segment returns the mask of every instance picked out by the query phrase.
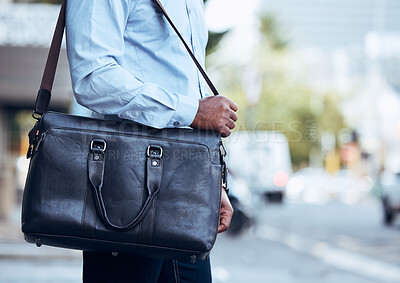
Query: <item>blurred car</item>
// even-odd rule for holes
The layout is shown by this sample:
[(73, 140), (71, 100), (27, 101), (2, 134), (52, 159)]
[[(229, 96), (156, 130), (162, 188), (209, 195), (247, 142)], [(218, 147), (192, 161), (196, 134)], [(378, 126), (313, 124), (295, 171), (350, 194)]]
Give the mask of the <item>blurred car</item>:
[(325, 203), (328, 201), (338, 201), (347, 204), (352, 204), (356, 203), (368, 194), (369, 194), (373, 186), (373, 179), (369, 176), (365, 176), (361, 177), (351, 170), (343, 169), (339, 170), (333, 174), (327, 173), (325, 169), (321, 168), (304, 168), (293, 174), (288, 183), (286, 191), (287, 198), (293, 200), (299, 200), (310, 203)]
[(380, 184), (382, 192), (382, 201), (384, 220), (385, 225), (391, 225), (394, 221), (396, 214), (400, 212), (400, 172), (391, 172), (386, 170), (381, 173), (380, 179)]
[(353, 204), (359, 201), (372, 190), (374, 184), (373, 179), (369, 176), (361, 176), (357, 174), (353, 171), (345, 169), (341, 169), (331, 175), (331, 179), (328, 184), (329, 191), (329, 195), (331, 199), (335, 199), (342, 202), (346, 204)]
[(357, 180), (355, 173), (349, 170), (343, 169), (339, 169), (341, 170), (336, 171), (334, 175), (332, 175), (332, 181), (329, 187), (329, 191), (331, 198), (342, 198), (350, 188), (354, 188), (356, 186)]
[(276, 131), (255, 131), (253, 132), (244, 131), (233, 133), (226, 143), (226, 147), (228, 151), (228, 167), (234, 171), (239, 178), (246, 180), (249, 187), (252, 192), (266, 197), (269, 201), (282, 202), (284, 195), (287, 183), (292, 173), (292, 168), (288, 142), (284, 134)]
[(299, 200), (310, 203), (323, 203), (327, 201), (329, 197), (328, 186), (330, 177), (323, 168), (312, 168), (308, 167), (300, 170), (293, 174), (288, 183), (286, 193), (287, 198), (291, 200)]
[(228, 234), (233, 235), (239, 235), (254, 224), (255, 216), (255, 207), (253, 201), (252, 195), (249, 189), (245, 180), (236, 177), (231, 172), (229, 175), (229, 198), (233, 208), (234, 212), (228, 232)]

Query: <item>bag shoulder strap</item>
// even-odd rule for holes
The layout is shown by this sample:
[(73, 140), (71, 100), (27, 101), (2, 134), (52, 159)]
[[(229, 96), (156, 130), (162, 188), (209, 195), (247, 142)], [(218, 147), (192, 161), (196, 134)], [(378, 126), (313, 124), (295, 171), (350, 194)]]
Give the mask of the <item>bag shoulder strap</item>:
[[(38, 115), (44, 114), (47, 110), (50, 102), (52, 89), (53, 85), (61, 47), (64, 32), (65, 22), (65, 18), (66, 0), (63, 0), (60, 11), (47, 59), (39, 91), (36, 98), (35, 107), (33, 111), (33, 118), (39, 119)], [(216, 88), (209, 78), (205, 71), (180, 33), (174, 24), (159, 0), (153, 0), (161, 10), (164, 16), (180, 39), (191, 58), (213, 93), (215, 95), (219, 94)]]

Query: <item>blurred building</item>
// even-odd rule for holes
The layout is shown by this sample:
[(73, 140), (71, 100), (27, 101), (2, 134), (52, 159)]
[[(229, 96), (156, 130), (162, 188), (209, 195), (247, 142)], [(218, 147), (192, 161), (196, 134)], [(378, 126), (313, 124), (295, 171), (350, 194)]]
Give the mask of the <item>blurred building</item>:
[[(348, 124), (360, 134), (360, 141), (361, 149), (367, 153), (373, 160), (376, 174), (379, 170), (380, 164), (387, 166), (396, 163), (397, 170), (400, 170), (400, 159), (393, 162), (393, 152), (399, 152), (400, 144), (400, 100), (400, 77), (396, 75), (400, 72), (400, 2), (396, 0), (356, 0), (352, 1), (340, 0), (305, 0), (301, 1), (291, 0), (282, 1), (276, 0), (264, 0), (260, 2), (263, 12), (273, 15), (281, 26), (285, 36), (289, 39), (291, 47), (309, 68), (309, 82), (322, 96), (331, 90), (343, 96), (345, 102), (342, 109)], [(386, 161), (390, 157), (391, 161)]]
[[(273, 0), (262, 0), (261, 4), (264, 12), (275, 16), (282, 28), (292, 47), (301, 51), (301, 57), (312, 66), (310, 77), (315, 86), (324, 89), (328, 87), (334, 87), (342, 91), (348, 91), (353, 87), (356, 79), (360, 84), (368, 71), (369, 58), (366, 52), (366, 43), (368, 36), (371, 32), (382, 35), (400, 33), (400, 2), (395, 0), (356, 0), (352, 1), (338, 0), (306, 0), (302, 1), (290, 0), (283, 1)], [(390, 81), (395, 85), (400, 85), (400, 79)]]
[(290, 38), (292, 43), (298, 46), (313, 46), (321, 48), (330, 49), (346, 46), (363, 46), (366, 35), (373, 30), (381, 32), (398, 32), (400, 29), (400, 2), (396, 0), (354, 0), (350, 1), (342, 0), (304, 0), (300, 1), (292, 0), (278, 1), (280, 0), (262, 0), (262, 7), (265, 12), (273, 13), (283, 25)]
[[(45, 63), (48, 50), (52, 37), (59, 10), (59, 5), (31, 4), (15, 4), (11, 3), (5, 4), (0, 1), (0, 46), (1, 50), (0, 54), (2, 63), (0, 67), (0, 103), (4, 106), (11, 106), (19, 108), (32, 108), (40, 82)], [(52, 97), (52, 106), (55, 108), (65, 108), (71, 97), (72, 92), (67, 60), (64, 45), (61, 54), (54, 87), (54, 97)]]
[[(29, 117), (33, 108), (45, 63), (48, 50), (59, 11), (59, 5), (34, 4), (19, 4), (4, 0), (0, 0), (0, 126), (0, 218), (5, 215), (12, 201), (16, 185), (16, 169), (15, 158), (25, 153), (27, 148), (26, 133), (35, 121)], [(63, 47), (56, 76), (50, 108), (54, 110), (66, 111), (72, 97), (72, 92), (69, 71), (65, 49)]]

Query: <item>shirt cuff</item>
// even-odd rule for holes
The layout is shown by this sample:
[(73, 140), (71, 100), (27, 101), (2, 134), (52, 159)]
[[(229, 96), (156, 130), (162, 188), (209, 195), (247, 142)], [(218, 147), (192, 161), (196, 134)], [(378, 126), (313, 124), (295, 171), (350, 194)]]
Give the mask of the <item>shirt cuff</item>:
[(190, 96), (179, 95), (179, 99), (177, 107), (173, 116), (170, 121), (168, 125), (169, 128), (182, 127), (190, 126), (192, 123), (197, 113), (198, 108), (199, 106), (199, 102), (197, 98), (189, 97)]

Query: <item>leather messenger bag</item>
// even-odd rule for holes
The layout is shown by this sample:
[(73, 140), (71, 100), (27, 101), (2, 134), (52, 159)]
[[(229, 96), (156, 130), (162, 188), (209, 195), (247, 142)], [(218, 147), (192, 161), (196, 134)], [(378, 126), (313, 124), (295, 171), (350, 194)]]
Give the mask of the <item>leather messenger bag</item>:
[[(22, 230), (27, 241), (38, 246), (45, 245), (89, 251), (116, 252), (126, 254), (191, 261), (201, 260), (207, 257), (215, 243), (219, 221), (222, 185), (225, 181), (226, 169), (220, 134), (215, 132), (192, 129), (154, 129), (127, 120), (115, 121), (82, 117), (47, 111), (48, 107), (65, 24), (65, 0), (61, 9), (33, 114), (37, 121), (30, 133), (30, 145), (27, 156), (31, 159), (23, 197), (22, 216)], [(154, 0), (179, 37), (215, 95), (218, 93), (159, 2)]]

